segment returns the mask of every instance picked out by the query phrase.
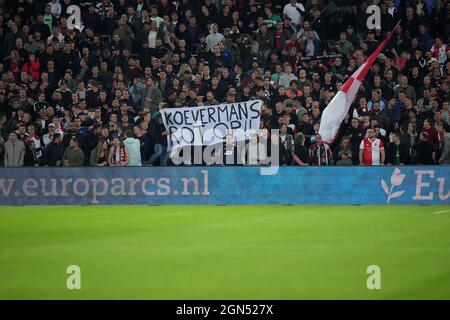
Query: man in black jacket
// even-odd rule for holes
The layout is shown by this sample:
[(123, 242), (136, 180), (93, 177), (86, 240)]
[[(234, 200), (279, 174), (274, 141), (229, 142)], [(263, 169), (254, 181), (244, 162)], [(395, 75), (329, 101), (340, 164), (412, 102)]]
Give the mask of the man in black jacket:
[(420, 135), (420, 141), (415, 144), (413, 150), (414, 148), (415, 158), (415, 163), (418, 165), (430, 165), (434, 164), (436, 152), (435, 154), (435, 147), (429, 142), (428, 141), (428, 133), (423, 131)]
[(61, 134), (57, 133), (55, 133), (53, 137), (53, 142), (52, 142), (45, 148), (44, 155), (44, 165), (49, 166), (61, 166), (62, 159), (65, 149), (62, 143), (62, 138)]
[(264, 59), (263, 55), (259, 50), (259, 43), (255, 41), (254, 40), (251, 44), (250, 49), (251, 49), (249, 53), (244, 57), (243, 65), (244, 71), (248, 71), (252, 69), (253, 63), (257, 62), (256, 63), (260, 66), (264, 64)]
[(77, 133), (77, 138), (79, 142), (80, 147), (85, 155), (85, 165), (89, 164), (90, 155), (92, 150), (96, 147), (98, 143), (98, 139), (102, 128), (100, 122), (95, 122), (91, 127), (80, 129)]
[[(364, 131), (360, 126), (359, 120), (356, 118), (352, 118), (351, 123), (351, 128), (348, 129), (345, 133), (345, 135), (350, 137), (350, 141), (353, 150), (359, 150), (359, 146), (364, 137)], [(358, 163), (358, 161), (357, 152), (353, 152), (353, 159), (354, 163)]]
[(409, 148), (405, 144), (400, 141), (400, 138), (399, 133), (394, 132), (396, 133), (392, 133), (392, 142), (388, 144), (387, 149), (387, 163), (390, 165), (400, 165), (409, 164), (410, 160)]
[(169, 131), (165, 127), (162, 120), (161, 114), (158, 112), (154, 115), (158, 118), (153, 122), (151, 129), (151, 136), (155, 138), (154, 152), (150, 158), (146, 163), (148, 165), (153, 165), (154, 162), (159, 159), (160, 166), (166, 166), (168, 159), (169, 155), (167, 151), (167, 135), (169, 135)]

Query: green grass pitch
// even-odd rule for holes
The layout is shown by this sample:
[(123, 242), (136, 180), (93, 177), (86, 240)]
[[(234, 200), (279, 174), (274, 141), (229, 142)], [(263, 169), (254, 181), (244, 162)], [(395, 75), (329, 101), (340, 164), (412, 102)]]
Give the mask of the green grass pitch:
[[(0, 207), (0, 299), (32, 298), (39, 299), (300, 299), (450, 299), (450, 207), (436, 206), (114, 206), (84, 207)], [(67, 290), (66, 285), (66, 267), (77, 264), (81, 270), (81, 290)], [(381, 290), (369, 290), (366, 285), (368, 265), (378, 265), (381, 269)]]

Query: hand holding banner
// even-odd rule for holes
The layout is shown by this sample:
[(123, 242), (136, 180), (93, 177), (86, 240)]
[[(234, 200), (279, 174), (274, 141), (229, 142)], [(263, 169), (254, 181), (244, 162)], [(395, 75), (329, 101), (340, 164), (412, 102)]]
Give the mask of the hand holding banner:
[(252, 133), (258, 133), (261, 113), (262, 100), (253, 100), (251, 101), (241, 102), (211, 106), (205, 106), (190, 108), (165, 108), (161, 110), (161, 113), (164, 125), (169, 132), (168, 138), (168, 151), (185, 146), (194, 146), (209, 145), (224, 141), (225, 137), (229, 133), (233, 135), (235, 141), (240, 141), (248, 139)]

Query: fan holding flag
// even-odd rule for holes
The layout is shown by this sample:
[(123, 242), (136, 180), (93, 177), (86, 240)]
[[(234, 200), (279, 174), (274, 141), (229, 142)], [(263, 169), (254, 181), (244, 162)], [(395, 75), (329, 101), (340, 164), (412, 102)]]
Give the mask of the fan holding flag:
[(323, 112), (321, 119), (319, 132), (324, 142), (328, 143), (332, 143), (336, 138), (341, 124), (349, 110), (359, 88), (369, 70), (392, 36), (400, 21), (399, 21), (396, 26), (389, 34), (386, 38), (368, 58), (347, 80), (333, 98)]

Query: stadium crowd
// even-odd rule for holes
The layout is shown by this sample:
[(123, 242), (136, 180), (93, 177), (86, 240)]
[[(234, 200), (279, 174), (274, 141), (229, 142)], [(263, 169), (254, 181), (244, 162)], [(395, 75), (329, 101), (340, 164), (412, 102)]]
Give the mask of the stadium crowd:
[[(408, 165), (450, 164), (450, 80), (449, 37), (450, 1), (398, 0), (363, 1), (287, 0), (103, 0), (99, 1), (51, 0), (26, 0), (8, 1), (0, 0), (0, 166), (107, 166), (172, 165), (167, 152), (167, 133), (159, 112), (160, 108), (187, 107), (261, 99), (263, 103), (260, 128), (281, 130), (275, 140), (280, 146), (280, 160), (282, 165), (352, 165), (365, 164)], [(326, 145), (318, 133), (322, 112), (337, 91), (375, 49), (401, 18), (400, 25), (368, 74), (334, 142)], [(375, 3), (381, 8), (381, 26), (368, 30), (366, 7)], [(81, 8), (81, 23), (66, 11), (73, 3)], [(273, 138), (267, 130), (262, 130), (261, 135), (253, 137), (251, 143)], [(235, 153), (234, 142), (228, 138), (223, 149)]]

